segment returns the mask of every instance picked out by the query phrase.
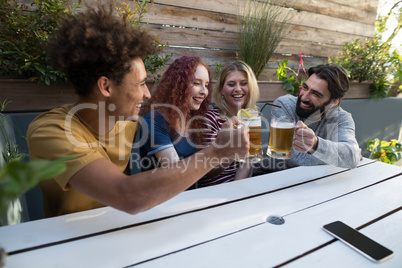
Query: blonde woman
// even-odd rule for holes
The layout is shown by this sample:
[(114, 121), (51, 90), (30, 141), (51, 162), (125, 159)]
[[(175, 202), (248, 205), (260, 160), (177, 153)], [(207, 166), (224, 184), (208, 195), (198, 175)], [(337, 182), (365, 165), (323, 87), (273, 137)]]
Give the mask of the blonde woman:
[[(255, 75), (251, 68), (244, 61), (236, 60), (225, 65), (222, 69), (219, 77), (212, 94), (212, 102), (214, 107), (206, 113), (206, 126), (208, 130), (204, 138), (204, 143), (208, 144), (215, 140), (222, 125), (229, 117), (236, 116), (239, 109), (256, 108), (256, 103), (259, 97), (259, 89)], [(234, 161), (228, 161), (223, 163), (205, 176), (198, 182), (198, 187), (202, 187), (214, 185), (247, 178), (250, 172), (251, 164), (244, 164)]]

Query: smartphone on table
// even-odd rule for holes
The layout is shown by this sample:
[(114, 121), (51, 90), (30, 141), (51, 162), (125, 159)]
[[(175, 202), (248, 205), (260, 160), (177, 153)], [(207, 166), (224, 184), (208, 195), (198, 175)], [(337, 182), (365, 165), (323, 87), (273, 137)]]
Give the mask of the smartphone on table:
[(323, 226), (324, 230), (336, 238), (343, 242), (374, 262), (382, 262), (389, 259), (393, 256), (393, 252), (387, 248), (381, 245), (363, 234), (340, 221), (336, 221)]

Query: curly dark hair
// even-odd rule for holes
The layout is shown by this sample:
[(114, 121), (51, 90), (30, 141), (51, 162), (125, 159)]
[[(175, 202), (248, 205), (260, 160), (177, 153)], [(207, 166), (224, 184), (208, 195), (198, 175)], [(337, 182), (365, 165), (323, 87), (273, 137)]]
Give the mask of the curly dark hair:
[[(212, 79), (209, 67), (200, 57), (194, 56), (182, 56), (174, 61), (164, 73), (156, 89), (151, 98), (142, 109), (141, 114), (144, 115), (151, 111), (151, 106), (155, 104), (169, 104), (179, 109), (183, 114), (186, 122), (180, 122), (181, 117), (177, 116), (177, 112), (171, 108), (167, 107), (158, 107), (158, 111), (163, 114), (168, 121), (170, 130), (183, 123), (187, 124), (192, 117), (199, 116), (204, 117), (209, 108), (212, 94)], [(195, 78), (195, 73), (197, 68), (200, 64), (206, 68), (208, 72), (209, 80), (208, 89), (209, 93), (207, 97), (202, 103), (199, 110), (190, 110), (188, 101), (187, 100), (191, 83)], [(193, 141), (200, 143), (202, 138), (203, 132), (201, 131), (205, 128), (205, 124), (204, 120), (192, 120), (191, 128), (196, 129), (200, 131), (190, 133), (190, 136)], [(174, 130), (172, 133), (176, 133)]]
[(125, 75), (131, 71), (131, 64), (132, 60), (138, 57), (142, 58), (159, 52), (158, 43), (157, 38), (143, 30), (130, 25), (125, 19), (114, 14), (115, 9), (110, 1), (109, 4), (100, 5), (96, 7), (91, 6), (87, 6), (87, 10), (75, 16), (71, 15), (66, 17), (61, 24), (59, 30), (50, 38), (48, 46), (48, 54), (55, 67), (66, 73), (67, 78), (73, 85), (77, 94), (84, 97), (90, 95), (97, 80), (100, 76), (105, 76), (111, 79), (118, 85), (120, 85)]

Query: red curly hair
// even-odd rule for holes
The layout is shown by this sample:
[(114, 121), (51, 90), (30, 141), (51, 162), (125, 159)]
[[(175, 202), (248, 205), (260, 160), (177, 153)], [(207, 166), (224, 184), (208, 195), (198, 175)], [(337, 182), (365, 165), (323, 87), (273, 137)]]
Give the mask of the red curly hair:
[[(177, 111), (172, 108), (166, 107), (158, 107), (157, 110), (162, 113), (169, 123), (169, 127), (173, 134), (177, 132), (172, 130), (184, 123), (187, 127), (187, 124), (192, 117), (199, 116), (205, 117), (205, 115), (209, 108), (212, 94), (212, 79), (209, 67), (200, 57), (194, 56), (182, 56), (174, 61), (164, 73), (159, 83), (150, 100), (145, 105), (142, 110), (141, 114), (144, 115), (150, 112), (152, 105), (159, 104), (169, 104), (179, 109), (183, 114), (186, 122), (181, 122), (181, 116), (177, 116)], [(209, 92), (207, 97), (202, 103), (199, 110), (190, 110), (189, 104), (187, 100), (189, 95), (189, 91), (195, 78), (195, 73), (198, 65), (202, 65), (207, 69), (209, 78), (208, 91)], [(205, 126), (204, 120), (193, 120), (189, 128), (198, 130), (200, 131), (194, 131), (189, 135), (193, 141), (200, 144)]]

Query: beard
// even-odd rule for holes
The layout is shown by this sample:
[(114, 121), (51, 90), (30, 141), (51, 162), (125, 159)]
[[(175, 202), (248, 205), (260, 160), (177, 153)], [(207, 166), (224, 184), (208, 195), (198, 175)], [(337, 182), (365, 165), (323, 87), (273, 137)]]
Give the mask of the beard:
[(305, 109), (301, 107), (301, 102), (302, 104), (301, 97), (299, 94), (296, 105), (296, 112), (298, 116), (302, 119), (302, 121), (312, 115), (319, 111), (318, 115), (319, 114), (321, 116), (323, 115), (328, 105), (331, 101), (332, 100), (327, 101), (327, 102), (320, 106), (315, 106), (313, 103), (309, 102), (304, 102), (302, 103), (310, 107), (310, 109)]

